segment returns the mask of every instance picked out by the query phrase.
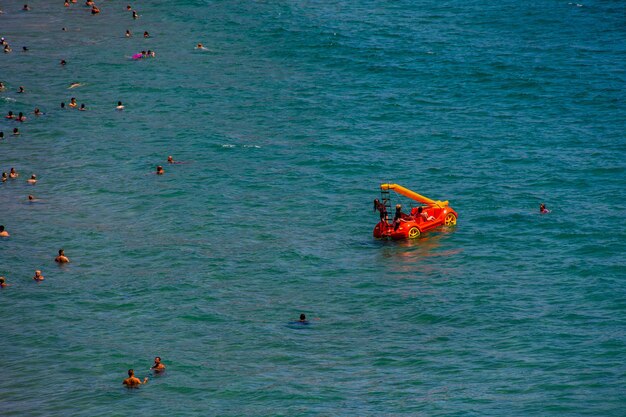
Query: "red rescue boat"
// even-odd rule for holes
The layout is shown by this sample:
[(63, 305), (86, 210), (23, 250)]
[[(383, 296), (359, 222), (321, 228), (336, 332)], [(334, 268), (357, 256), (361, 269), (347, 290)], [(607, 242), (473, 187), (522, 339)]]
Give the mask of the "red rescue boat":
[[(373, 236), (378, 239), (393, 239), (393, 240), (418, 238), (423, 233), (441, 226), (452, 226), (456, 225), (458, 213), (449, 206), (448, 201), (432, 200), (397, 184), (381, 184), (381, 200), (376, 199), (373, 206), (380, 214), (380, 221), (373, 230)], [(416, 201), (419, 205), (411, 209), (409, 214), (403, 213), (401, 205), (396, 205), (395, 214), (390, 222), (391, 209), (390, 190)]]

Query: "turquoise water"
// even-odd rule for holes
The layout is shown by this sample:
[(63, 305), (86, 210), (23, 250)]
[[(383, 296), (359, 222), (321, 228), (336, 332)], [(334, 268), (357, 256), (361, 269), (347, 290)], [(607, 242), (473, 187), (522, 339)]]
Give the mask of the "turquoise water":
[[(28, 112), (21, 136), (0, 141), (0, 170), (18, 169), (21, 179), (0, 184), (0, 221), (12, 235), (0, 241), (0, 272), (12, 286), (0, 291), (0, 416), (77, 416), (330, 415), (625, 416), (626, 298), (625, 268), (626, 51), (623, 1), (537, 2), (417, 1), (157, 1), (131, 2), (141, 16), (134, 21), (121, 2), (102, 1), (96, 17), (79, 3), (66, 10), (60, 2), (32, 1), (30, 12), (19, 12), (23, 2), (3, 2), (0, 29), (15, 51), (0, 56), (1, 112)], [(370, 235), (378, 218), (371, 208), (381, 182), (396, 182), (435, 199), (448, 199), (459, 215), (459, 225), (409, 242), (377, 242)], [(140, 390), (125, 391), (120, 383), (129, 367), (143, 377), (158, 354), (169, 369)], [(146, 49), (156, 50), (156, 58), (132, 62), (129, 56)], [(61, 246), (73, 263), (61, 267), (52, 261)], [(60, 110), (73, 96), (90, 111)], [(288, 325), (303, 311), (313, 322), (309, 327)], [(19, 123), (1, 119), (0, 128), (6, 135)], [(37, 268), (47, 279), (38, 285), (30, 279)], [(165, 176), (151, 175), (157, 163), (165, 166)], [(40, 179), (34, 187), (25, 183), (31, 172)], [(186, 164), (165, 165), (168, 154)], [(553, 213), (537, 214), (542, 201)], [(118, 99), (127, 106), (123, 112), (114, 111)], [(41, 200), (28, 205), (28, 193)], [(36, 119), (34, 106), (47, 113)], [(85, 85), (68, 90), (74, 80)], [(193, 50), (200, 41), (208, 50)]]

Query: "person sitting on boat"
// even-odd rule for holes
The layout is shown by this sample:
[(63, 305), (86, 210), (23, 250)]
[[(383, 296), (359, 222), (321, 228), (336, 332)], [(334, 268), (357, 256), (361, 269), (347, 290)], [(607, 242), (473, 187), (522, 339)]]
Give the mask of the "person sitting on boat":
[(427, 212), (423, 211), (423, 207), (420, 206), (417, 212), (419, 216), (424, 220), (422, 221), (430, 221), (435, 220), (435, 217), (431, 215), (430, 217)]
[(398, 229), (400, 222), (405, 216), (402, 212), (402, 206), (399, 204), (396, 205), (396, 210), (393, 221), (394, 227), (394, 231)]

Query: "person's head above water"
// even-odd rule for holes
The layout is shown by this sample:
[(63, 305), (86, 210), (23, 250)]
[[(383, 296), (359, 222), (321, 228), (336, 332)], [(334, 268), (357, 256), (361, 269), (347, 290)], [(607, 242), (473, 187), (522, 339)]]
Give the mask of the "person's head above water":
[(128, 376), (130, 377), (134, 376), (134, 371), (133, 369), (129, 369), (128, 372)]
[(302, 313), (301, 315), (300, 313), (300, 319), (298, 320), (302, 321), (306, 321), (306, 315)]

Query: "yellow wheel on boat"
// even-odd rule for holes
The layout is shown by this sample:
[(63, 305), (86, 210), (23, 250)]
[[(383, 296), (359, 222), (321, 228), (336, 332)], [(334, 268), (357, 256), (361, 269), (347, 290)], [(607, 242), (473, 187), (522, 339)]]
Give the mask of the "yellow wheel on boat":
[(409, 230), (408, 235), (408, 236), (411, 240), (420, 236), (420, 231), (417, 227), (413, 227)]
[(456, 215), (452, 213), (448, 213), (445, 218), (444, 224), (447, 226), (451, 226), (456, 225), (457, 221), (457, 219)]

